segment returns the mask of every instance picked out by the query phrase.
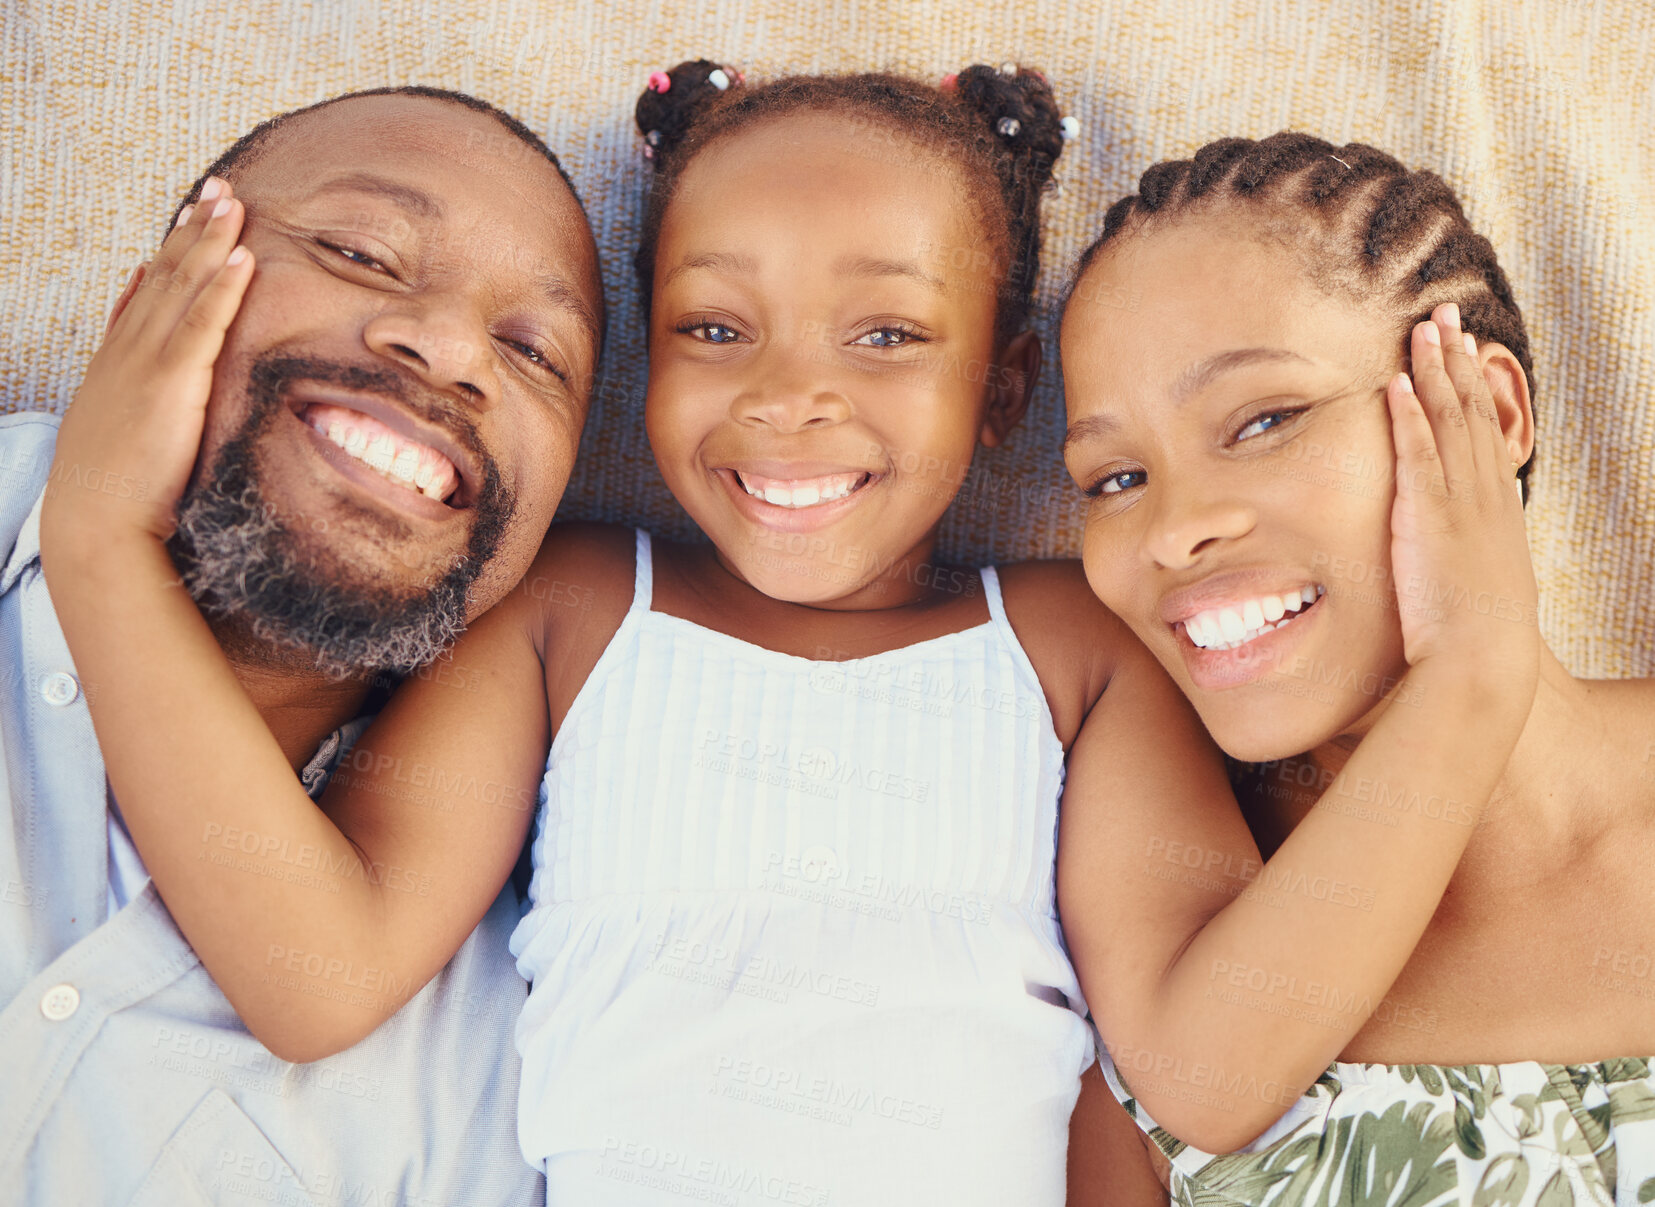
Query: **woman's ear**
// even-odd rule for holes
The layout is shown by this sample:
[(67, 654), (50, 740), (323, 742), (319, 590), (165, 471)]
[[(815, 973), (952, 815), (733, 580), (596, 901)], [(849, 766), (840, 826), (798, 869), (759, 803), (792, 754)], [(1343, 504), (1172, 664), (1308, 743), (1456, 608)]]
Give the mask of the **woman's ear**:
[(990, 369), (991, 378), (986, 384), (987, 406), (979, 439), (983, 447), (998, 448), (1026, 414), (1042, 361), (1042, 345), (1037, 333), (1026, 329), (1009, 340)]
[(1477, 344), (1478, 359), (1498, 417), (1513, 464), (1518, 467), (1528, 461), (1534, 446), (1534, 421), (1527, 377), (1520, 362), (1505, 345), (1495, 342)]

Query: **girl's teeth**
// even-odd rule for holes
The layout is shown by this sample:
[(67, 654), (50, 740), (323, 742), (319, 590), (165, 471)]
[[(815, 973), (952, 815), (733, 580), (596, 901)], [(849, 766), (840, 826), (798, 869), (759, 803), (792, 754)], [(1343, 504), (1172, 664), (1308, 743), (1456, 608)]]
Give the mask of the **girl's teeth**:
[(774, 484), (766, 484), (762, 488), (751, 483), (738, 472), (735, 477), (747, 494), (775, 506), (794, 508), (809, 507), (847, 497), (866, 475), (844, 474), (790, 487)]
[(1262, 613), (1266, 621), (1273, 623), (1281, 619), (1285, 612), (1285, 605), (1279, 596), (1267, 596), (1261, 602)]
[(1248, 631), (1261, 629), (1265, 623), (1265, 617), (1259, 602), (1250, 600), (1243, 605), (1241, 620)]

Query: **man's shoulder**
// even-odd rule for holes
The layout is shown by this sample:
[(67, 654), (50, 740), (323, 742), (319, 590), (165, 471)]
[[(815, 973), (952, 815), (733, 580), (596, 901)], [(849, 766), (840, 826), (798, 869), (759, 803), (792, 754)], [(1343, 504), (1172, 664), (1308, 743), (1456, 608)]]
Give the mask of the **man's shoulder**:
[(45, 486), (53, 458), (60, 417), (50, 412), (26, 411), (0, 415), (0, 565), (8, 559), (23, 525)]

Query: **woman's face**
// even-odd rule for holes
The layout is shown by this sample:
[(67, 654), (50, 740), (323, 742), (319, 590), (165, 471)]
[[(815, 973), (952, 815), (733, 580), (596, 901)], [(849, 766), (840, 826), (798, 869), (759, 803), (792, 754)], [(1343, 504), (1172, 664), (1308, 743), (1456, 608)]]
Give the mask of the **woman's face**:
[(1064, 319), (1061, 346), (1068, 403), (1067, 467), (1090, 500), (1084, 540), (1085, 571), (1096, 594), (1132, 627), (1184, 690), (1221, 746), (1238, 758), (1259, 761), (1307, 751), (1338, 735), (1366, 730), (1375, 707), (1406, 670), (1390, 572), (1390, 526), (1394, 456), (1384, 388), (1403, 364), (1403, 344), (1391, 316), (1314, 287), (1295, 251), (1251, 237), (1219, 216), (1188, 220), (1112, 245), (1081, 279)]

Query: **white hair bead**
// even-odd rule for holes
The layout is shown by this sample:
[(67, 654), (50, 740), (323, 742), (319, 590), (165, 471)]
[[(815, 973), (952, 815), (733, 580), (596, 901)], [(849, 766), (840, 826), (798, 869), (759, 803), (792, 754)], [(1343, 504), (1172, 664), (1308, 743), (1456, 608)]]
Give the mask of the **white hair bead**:
[(729, 76), (721, 69), (715, 69), (707, 76), (707, 82), (711, 84), (721, 92), (729, 88), (731, 82)]
[(1016, 118), (1008, 116), (1000, 118), (996, 127), (999, 134), (1008, 138), (1015, 137), (1021, 128), (1020, 123)]
[(1071, 140), (1079, 136), (1080, 130), (1080, 124), (1076, 118), (1071, 116), (1066, 116), (1061, 121), (1060, 126), (1062, 137), (1066, 140)]

